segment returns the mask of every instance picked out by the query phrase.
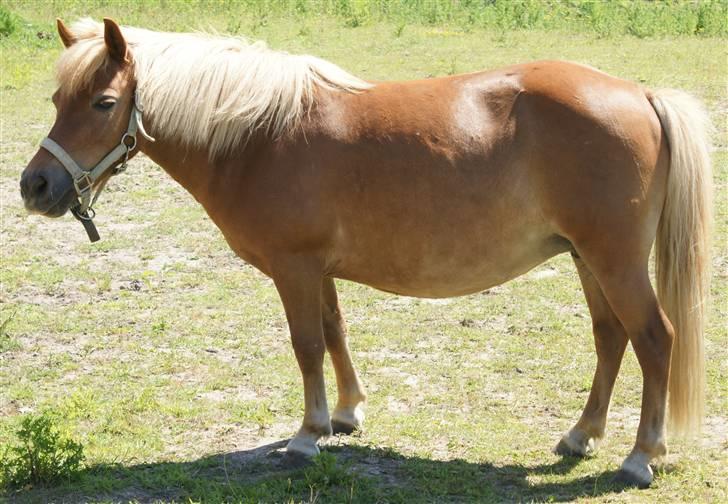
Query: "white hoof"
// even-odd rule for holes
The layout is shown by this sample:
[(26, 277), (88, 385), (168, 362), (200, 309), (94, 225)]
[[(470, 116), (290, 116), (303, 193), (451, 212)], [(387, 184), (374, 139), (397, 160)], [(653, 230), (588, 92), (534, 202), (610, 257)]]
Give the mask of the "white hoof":
[(643, 488), (649, 487), (653, 480), (653, 471), (649, 464), (649, 457), (643, 453), (633, 453), (625, 459), (620, 469), (617, 479), (636, 486)]
[(290, 454), (299, 455), (306, 457), (312, 457), (319, 454), (320, 452), (316, 442), (312, 438), (296, 436), (290, 440), (286, 448), (286, 452)]
[(554, 447), (553, 452), (558, 455), (580, 456), (584, 457), (593, 455), (598, 446), (598, 440), (592, 437), (580, 430), (576, 429), (572, 429), (562, 437), (558, 444)]
[(365, 416), (363, 410), (360, 406), (354, 407), (356, 408), (335, 409), (332, 415), (331, 423), (334, 434), (350, 434), (362, 428)]

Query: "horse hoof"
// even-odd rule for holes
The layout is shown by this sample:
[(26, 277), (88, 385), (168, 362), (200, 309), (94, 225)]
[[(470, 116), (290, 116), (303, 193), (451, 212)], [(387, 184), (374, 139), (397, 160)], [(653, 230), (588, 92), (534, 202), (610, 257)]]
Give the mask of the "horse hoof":
[(315, 441), (306, 438), (294, 437), (289, 442), (286, 448), (286, 455), (295, 458), (302, 458), (307, 459), (319, 454), (320, 451)]
[(642, 456), (631, 456), (626, 459), (615, 477), (615, 481), (627, 485), (637, 487), (641, 489), (648, 488), (651, 484), (653, 480), (653, 473), (652, 469)]
[(333, 414), (332, 413), (331, 423), (333, 434), (338, 434), (349, 435), (362, 429), (364, 417), (363, 411), (358, 407), (353, 410), (335, 410)]
[(359, 430), (357, 426), (344, 422), (336, 420), (332, 418), (331, 421), (332, 430), (334, 435), (340, 434), (345, 435), (350, 435)]
[(554, 447), (553, 452), (558, 455), (563, 456), (568, 456), (587, 457), (593, 455), (596, 449), (596, 441), (581, 431), (571, 430), (561, 438), (558, 444)]
[(617, 473), (614, 479), (615, 483), (627, 486), (636, 487), (640, 489), (645, 489), (650, 487), (653, 478), (646, 478), (642, 475), (638, 475), (627, 471), (621, 468)]

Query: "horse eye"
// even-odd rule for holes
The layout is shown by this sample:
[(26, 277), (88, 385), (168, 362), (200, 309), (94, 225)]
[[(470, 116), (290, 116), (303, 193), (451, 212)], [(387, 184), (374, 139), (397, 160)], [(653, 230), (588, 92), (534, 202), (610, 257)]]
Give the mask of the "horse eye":
[(108, 110), (112, 108), (115, 104), (115, 100), (109, 99), (104, 99), (97, 102), (93, 105), (94, 108), (100, 110)]

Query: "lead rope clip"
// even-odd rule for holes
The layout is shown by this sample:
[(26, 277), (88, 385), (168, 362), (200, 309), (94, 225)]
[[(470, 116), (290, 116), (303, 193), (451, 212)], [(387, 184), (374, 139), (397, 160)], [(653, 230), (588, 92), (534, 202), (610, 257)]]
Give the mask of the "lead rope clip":
[(91, 206), (84, 212), (80, 212), (80, 205), (79, 205), (71, 208), (71, 214), (80, 222), (81, 222), (86, 232), (90, 242), (94, 243), (100, 240), (100, 236), (96, 227), (92, 220), (95, 216), (95, 212)]

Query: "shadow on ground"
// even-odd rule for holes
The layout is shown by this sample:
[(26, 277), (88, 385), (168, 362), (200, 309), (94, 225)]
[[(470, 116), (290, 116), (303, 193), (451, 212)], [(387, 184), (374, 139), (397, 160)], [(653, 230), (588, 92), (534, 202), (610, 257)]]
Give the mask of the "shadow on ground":
[[(227, 502), (484, 502), (523, 501), (567, 501), (586, 496), (598, 496), (622, 491), (626, 487), (614, 481), (616, 470), (568, 479), (568, 475), (581, 460), (573, 457), (562, 458), (553, 463), (537, 465), (474, 463), (458, 459), (446, 461), (406, 456), (391, 450), (354, 446), (329, 446), (314, 462), (292, 459), (284, 454), (285, 440), (249, 450), (213, 455), (186, 462), (162, 462), (127, 466), (117, 465), (99, 465), (85, 469), (76, 481), (51, 488), (27, 489), (7, 495), (10, 502)], [(558, 479), (558, 482), (539, 482), (545, 479)]]

